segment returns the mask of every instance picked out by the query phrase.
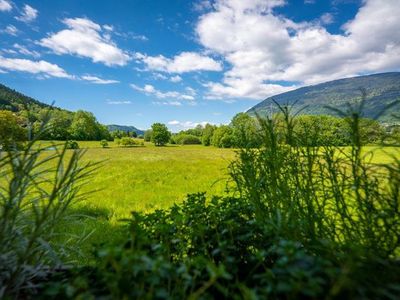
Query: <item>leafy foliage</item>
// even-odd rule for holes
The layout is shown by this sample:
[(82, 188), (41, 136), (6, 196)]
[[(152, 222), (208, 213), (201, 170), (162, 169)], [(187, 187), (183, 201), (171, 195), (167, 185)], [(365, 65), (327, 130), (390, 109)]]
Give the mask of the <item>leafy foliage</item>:
[(201, 139), (199, 136), (182, 133), (180, 133), (176, 135), (173, 135), (171, 139), (172, 139), (173, 143), (177, 144), (186, 145), (190, 145), (201, 144)]
[(75, 151), (67, 157), (66, 145), (60, 150), (48, 153), (46, 149), (37, 145), (37, 141), (33, 140), (27, 144), (23, 151), (9, 151), (0, 153), (0, 257), (0, 297), (24, 298), (36, 289), (38, 281), (44, 279), (54, 269), (58, 267), (62, 259), (68, 259), (68, 249), (55, 243), (56, 239), (64, 233), (57, 230), (57, 226), (64, 218), (69, 217), (69, 222), (74, 222), (68, 214), (68, 208), (74, 203), (82, 199), (81, 187), (93, 169), (93, 165), (78, 163), (84, 152)]
[(165, 124), (158, 123), (154, 123), (151, 127), (152, 132), (151, 135), (151, 141), (157, 146), (162, 146), (168, 143), (169, 139), (170, 141), (171, 134)]
[(26, 140), (27, 135), (26, 131), (22, 128), (21, 123), (22, 121), (10, 111), (0, 110), (0, 149), (2, 148), (7, 149), (16, 146), (16, 144)]

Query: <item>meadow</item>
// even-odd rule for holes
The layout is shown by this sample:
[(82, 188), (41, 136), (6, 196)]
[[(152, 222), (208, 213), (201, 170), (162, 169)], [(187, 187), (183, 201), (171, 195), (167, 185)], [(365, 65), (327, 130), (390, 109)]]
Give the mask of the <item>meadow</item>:
[[(188, 193), (206, 192), (210, 195), (223, 195), (226, 191), (228, 177), (228, 165), (235, 157), (235, 149), (225, 149), (196, 145), (156, 147), (147, 142), (144, 147), (119, 147), (110, 141), (108, 148), (102, 148), (97, 141), (79, 142), (80, 148), (87, 150), (82, 161), (100, 162), (100, 166), (85, 189), (93, 193), (80, 205), (97, 210), (108, 211), (109, 218), (113, 221), (130, 216), (131, 211), (149, 212), (158, 209), (169, 208), (172, 204), (181, 202)], [(391, 162), (394, 156), (398, 154), (398, 147), (367, 146), (364, 150), (367, 159), (373, 164), (383, 164)]]
[[(119, 238), (118, 229), (125, 223), (120, 220), (131, 217), (132, 211), (148, 212), (170, 207), (175, 203), (181, 203), (189, 193), (207, 192), (207, 196), (225, 194), (228, 180), (228, 166), (235, 156), (235, 151), (231, 149), (223, 149), (198, 145), (156, 147), (150, 143), (146, 143), (144, 147), (119, 147), (110, 141), (108, 148), (102, 148), (98, 142), (79, 142), (80, 148), (86, 151), (81, 162), (100, 162), (99, 167), (89, 182), (84, 188), (84, 192), (90, 192), (87, 197), (73, 208), (73, 214), (83, 215), (78, 222), (62, 224), (69, 233), (86, 237), (82, 242), (74, 259), (83, 264), (90, 262), (93, 245)], [(65, 239), (60, 242), (65, 244)]]
[[(168, 208), (174, 204), (182, 202), (187, 194), (206, 192), (208, 196), (226, 194), (228, 181), (228, 166), (235, 158), (235, 149), (225, 149), (196, 145), (156, 147), (150, 143), (145, 143), (145, 147), (119, 147), (111, 141), (108, 148), (102, 148), (98, 142), (93, 141), (79, 142), (80, 148), (86, 151), (81, 162), (100, 162), (99, 167), (89, 182), (85, 187), (84, 191), (90, 194), (72, 209), (74, 213), (82, 216), (78, 223), (63, 224), (69, 233), (85, 237), (80, 246), (74, 259), (81, 264), (91, 263), (91, 253), (94, 246), (120, 237), (118, 233), (122, 231), (123, 220), (131, 216), (132, 211), (147, 212)], [(387, 147), (369, 146), (364, 149), (365, 153), (371, 153), (365, 157), (375, 164), (389, 163), (398, 152), (398, 147)], [(65, 239), (60, 242), (65, 243)]]

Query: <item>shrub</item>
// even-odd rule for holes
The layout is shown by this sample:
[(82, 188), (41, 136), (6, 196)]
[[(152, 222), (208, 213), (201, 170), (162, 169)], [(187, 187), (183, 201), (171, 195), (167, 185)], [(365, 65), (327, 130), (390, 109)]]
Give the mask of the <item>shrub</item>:
[(120, 140), (119, 144), (124, 147), (129, 147), (138, 145), (138, 143), (135, 139), (128, 137), (122, 137)]
[(108, 141), (103, 139), (103, 140), (100, 141), (100, 144), (102, 148), (107, 148), (109, 146)]
[(67, 141), (66, 142), (66, 149), (79, 149), (79, 145), (77, 141), (73, 140), (69, 140)]
[[(223, 198), (215, 197), (208, 202), (203, 194), (189, 195), (185, 202), (166, 211), (160, 210), (148, 214), (134, 213), (129, 223), (130, 231), (125, 245), (104, 246), (97, 251), (98, 266), (77, 270), (65, 279), (65, 273), (52, 278), (56, 283), (50, 282), (42, 295), (62, 298), (70, 293), (69, 297), (86, 297), (120, 299), (151, 299), (155, 298), (174, 299), (207, 299), (246, 298), (251, 297), (255, 299), (316, 299), (332, 297), (341, 298), (378, 298), (389, 294), (395, 299), (400, 266), (394, 261), (381, 261), (362, 257), (356, 252), (338, 248), (333, 251), (332, 245), (325, 241), (311, 240), (305, 244), (280, 234), (279, 228), (268, 226), (256, 220), (257, 207), (245, 199), (230, 197)], [(62, 277), (64, 284), (59, 284)]]
[(201, 139), (197, 136), (186, 134), (179, 134), (177, 135), (176, 135), (171, 139), (175, 144), (188, 145), (201, 144)]

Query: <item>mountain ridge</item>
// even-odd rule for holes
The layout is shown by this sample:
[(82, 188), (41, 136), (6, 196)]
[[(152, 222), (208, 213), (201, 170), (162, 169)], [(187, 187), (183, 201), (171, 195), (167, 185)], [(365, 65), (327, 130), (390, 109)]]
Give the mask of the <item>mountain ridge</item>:
[[(400, 101), (400, 72), (388, 72), (347, 78), (343, 78), (318, 84), (303, 87), (267, 98), (245, 112), (251, 115), (259, 114), (261, 117), (271, 113), (271, 105), (273, 114), (279, 110), (274, 104), (274, 101), (281, 105), (293, 105), (294, 111), (302, 110), (300, 114), (306, 114), (317, 115), (322, 114), (335, 115), (336, 113), (330, 107), (337, 109), (345, 109), (347, 104), (361, 99), (363, 89), (366, 93), (366, 99), (363, 113), (366, 118), (375, 118), (380, 111), (391, 104), (396, 101)], [(393, 122), (397, 118), (392, 115), (400, 113), (400, 105), (395, 105), (377, 119), (383, 122)]]
[(137, 133), (137, 135), (143, 135), (144, 133), (144, 131), (135, 127), (135, 126), (122, 125), (110, 124), (111, 125), (106, 125), (109, 131), (111, 132), (119, 130), (120, 131), (129, 132), (133, 132), (133, 131)]
[[(35, 99), (5, 85), (0, 83), (0, 110), (8, 110), (17, 113), (21, 112), (28, 109), (28, 108), (34, 111), (38, 111), (42, 109), (50, 108), (69, 113), (73, 114), (74, 112), (58, 107), (47, 104)], [(130, 132), (135, 131), (139, 135), (145, 132), (133, 126), (118, 125), (112, 124), (110, 125), (106, 125), (109, 131), (121, 130), (123, 131)]]

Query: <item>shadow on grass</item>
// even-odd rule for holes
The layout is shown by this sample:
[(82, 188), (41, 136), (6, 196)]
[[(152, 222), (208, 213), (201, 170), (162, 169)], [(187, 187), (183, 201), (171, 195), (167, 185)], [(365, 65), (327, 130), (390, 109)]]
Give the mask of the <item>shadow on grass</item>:
[(93, 265), (96, 263), (94, 254), (101, 245), (108, 244), (116, 244), (125, 242), (128, 235), (127, 222), (117, 221), (113, 219), (114, 214), (111, 210), (90, 206), (82, 206), (69, 209), (68, 217), (60, 223), (55, 230), (63, 233), (57, 238), (56, 243), (61, 245), (68, 250), (68, 260), (70, 264), (79, 266), (88, 265)]

